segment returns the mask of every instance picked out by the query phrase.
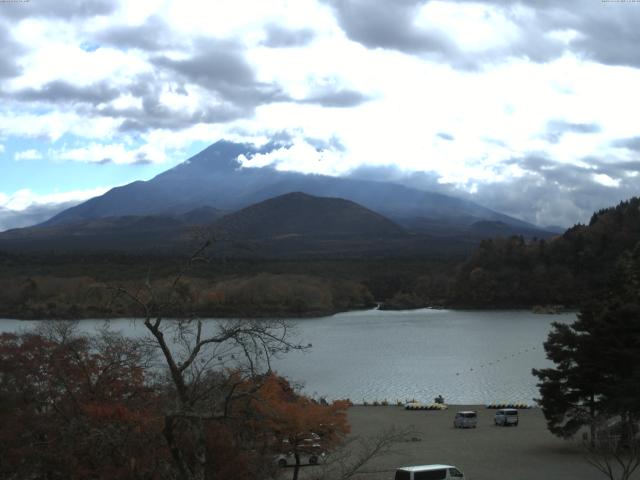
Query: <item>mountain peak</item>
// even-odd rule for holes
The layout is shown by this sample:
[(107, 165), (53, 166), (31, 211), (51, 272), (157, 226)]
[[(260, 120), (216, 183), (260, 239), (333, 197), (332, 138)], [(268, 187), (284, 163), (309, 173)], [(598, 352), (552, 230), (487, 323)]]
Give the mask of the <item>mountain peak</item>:
[(403, 229), (385, 217), (354, 202), (340, 198), (320, 197), (300, 192), (290, 192), (247, 207), (223, 217), (216, 226), (236, 237), (251, 238), (271, 238), (291, 236), (355, 236), (386, 236), (404, 234)]
[(237, 156), (244, 154), (249, 155), (256, 153), (256, 149), (253, 145), (244, 143), (235, 143), (224, 140), (220, 140), (206, 148), (192, 157), (166, 173), (183, 169), (187, 167), (191, 169), (198, 167), (211, 171), (233, 171), (240, 167), (240, 163)]

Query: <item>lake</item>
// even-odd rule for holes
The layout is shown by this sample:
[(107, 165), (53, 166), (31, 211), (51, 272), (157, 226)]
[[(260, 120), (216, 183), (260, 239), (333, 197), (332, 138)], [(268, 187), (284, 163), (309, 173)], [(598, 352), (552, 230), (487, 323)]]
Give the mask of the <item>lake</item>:
[[(296, 334), (303, 343), (312, 343), (313, 347), (307, 352), (294, 352), (274, 362), (275, 369), (292, 380), (304, 383), (304, 392), (316, 397), (323, 396), (328, 399), (349, 398), (356, 403), (387, 400), (391, 402), (413, 399), (429, 403), (440, 393), (449, 404), (478, 404), (496, 402), (532, 402), (538, 395), (536, 380), (531, 374), (531, 369), (549, 366), (542, 347), (553, 322), (569, 323), (575, 320), (575, 314), (542, 315), (524, 311), (466, 311), (422, 309), (408, 311), (385, 311), (373, 310), (343, 313), (327, 317), (291, 320), (297, 324)], [(109, 321), (113, 329), (135, 337), (145, 330), (141, 323), (123, 319)], [(15, 320), (0, 320), (0, 331), (16, 331), (33, 328), (39, 322), (23, 322)], [(80, 321), (81, 330), (89, 332), (105, 322), (100, 320)]]

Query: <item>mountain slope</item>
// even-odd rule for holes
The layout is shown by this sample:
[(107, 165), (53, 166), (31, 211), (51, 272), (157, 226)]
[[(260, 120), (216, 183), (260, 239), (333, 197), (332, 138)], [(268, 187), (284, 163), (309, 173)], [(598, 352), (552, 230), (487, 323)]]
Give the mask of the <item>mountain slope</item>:
[(299, 192), (295, 192), (276, 197), (245, 208), (224, 217), (216, 223), (216, 227), (227, 232), (234, 237), (256, 239), (272, 238), (290, 236), (351, 236), (384, 237), (404, 234), (403, 229), (384, 217), (353, 202), (338, 198), (321, 198)]
[(481, 220), (499, 221), (516, 228), (538, 232), (539, 236), (545, 236), (545, 232), (530, 224), (483, 207), (472, 202), (440, 194), (413, 189), (390, 183), (278, 171), (270, 167), (256, 168), (243, 168), (236, 158), (242, 154), (248, 157), (258, 153), (264, 153), (276, 148), (270, 144), (259, 150), (251, 145), (219, 141), (188, 160), (146, 182), (140, 181), (117, 188), (58, 214), (43, 225), (60, 225), (109, 216), (177, 214), (205, 206), (232, 211), (290, 192), (303, 192), (315, 196), (343, 198), (357, 203), (409, 228), (421, 225), (425, 226), (414, 230), (430, 234), (429, 225), (442, 222), (462, 230)]
[(213, 223), (223, 215), (221, 211), (211, 208), (201, 208), (178, 215), (152, 215), (140, 216), (132, 215), (104, 217), (79, 221), (68, 224), (57, 224), (9, 230), (0, 234), (0, 247), (12, 250), (46, 250), (50, 251), (97, 250), (142, 250), (162, 248), (173, 248), (179, 243), (187, 241), (193, 236), (192, 232), (200, 226)]

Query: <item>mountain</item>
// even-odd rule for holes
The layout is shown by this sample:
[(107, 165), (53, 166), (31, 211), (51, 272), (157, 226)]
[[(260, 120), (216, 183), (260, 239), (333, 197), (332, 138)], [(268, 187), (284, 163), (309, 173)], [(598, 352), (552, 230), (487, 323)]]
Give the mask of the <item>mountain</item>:
[(148, 181), (139, 181), (117, 188), (64, 211), (45, 222), (44, 226), (63, 225), (98, 218), (129, 215), (175, 215), (203, 207), (211, 207), (227, 211), (235, 211), (256, 203), (291, 192), (303, 192), (313, 196), (341, 198), (355, 202), (388, 218), (398, 224), (415, 232), (437, 235), (457, 234), (465, 231), (476, 222), (484, 220), (502, 222), (517, 231), (535, 232), (542, 237), (550, 235), (533, 225), (486, 208), (472, 202), (436, 193), (414, 189), (382, 181), (359, 180), (351, 178), (279, 171), (271, 167), (253, 168), (243, 167), (237, 159), (239, 155), (251, 156), (272, 151), (276, 148), (272, 143), (258, 149), (252, 145), (219, 141), (177, 166)]
[(403, 229), (383, 216), (350, 201), (338, 198), (326, 198), (313, 196), (299, 192), (292, 192), (255, 204), (223, 217), (215, 226), (236, 238), (260, 239), (290, 237), (313, 236), (331, 237), (338, 236), (387, 237), (406, 233)]
[(75, 250), (142, 250), (162, 248), (169, 249), (192, 238), (194, 231), (206, 224), (210, 224), (223, 216), (224, 212), (210, 207), (204, 207), (177, 215), (150, 215), (142, 216), (130, 215), (105, 217), (73, 222), (68, 224), (57, 224), (9, 230), (0, 234), (0, 248), (26, 250), (70, 251)]
[[(293, 192), (260, 202), (221, 217), (220, 211), (204, 207), (178, 215), (132, 215), (84, 220), (71, 223), (16, 229), (0, 234), (0, 250), (28, 252), (54, 252), (67, 253), (92, 251), (165, 252), (189, 252), (199, 245), (200, 239), (213, 233), (218, 240), (213, 255), (259, 258), (370, 258), (406, 257), (426, 255), (463, 254), (469, 251), (478, 240), (464, 237), (447, 238), (412, 234), (385, 217), (351, 201), (338, 198), (317, 197), (299, 192)], [(193, 222), (205, 218), (217, 218), (214, 222)]]

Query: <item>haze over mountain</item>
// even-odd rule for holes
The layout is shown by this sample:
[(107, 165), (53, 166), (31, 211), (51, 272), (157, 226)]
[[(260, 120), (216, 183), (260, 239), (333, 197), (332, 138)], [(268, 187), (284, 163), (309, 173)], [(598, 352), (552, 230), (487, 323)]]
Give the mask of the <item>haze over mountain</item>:
[(238, 159), (241, 154), (248, 158), (258, 153), (265, 153), (275, 148), (272, 143), (258, 149), (252, 145), (219, 141), (177, 166), (148, 181), (139, 181), (117, 188), (64, 211), (45, 222), (43, 226), (63, 225), (98, 218), (128, 215), (175, 215), (206, 206), (231, 212), (261, 201), (291, 192), (302, 192), (314, 196), (341, 198), (355, 202), (386, 217), (415, 232), (446, 236), (467, 231), (477, 221), (501, 222), (509, 226), (511, 231), (528, 235), (548, 236), (548, 233), (531, 224), (499, 213), (469, 201), (386, 182), (354, 179), (276, 170), (270, 167), (255, 168), (243, 166)]
[(63, 252), (86, 251), (185, 251), (193, 248), (195, 243), (212, 234), (221, 241), (217, 243), (216, 254), (235, 255), (239, 241), (243, 255), (256, 256), (279, 256), (338, 255), (359, 256), (365, 253), (389, 254), (394, 251), (408, 253), (432, 249), (433, 245), (422, 238), (409, 235), (402, 228), (383, 216), (348, 200), (316, 197), (298, 191), (266, 200), (221, 217), (221, 211), (204, 206), (180, 215), (132, 215), (85, 220), (72, 223), (17, 229), (0, 234), (0, 249), (28, 251), (54, 251)]

